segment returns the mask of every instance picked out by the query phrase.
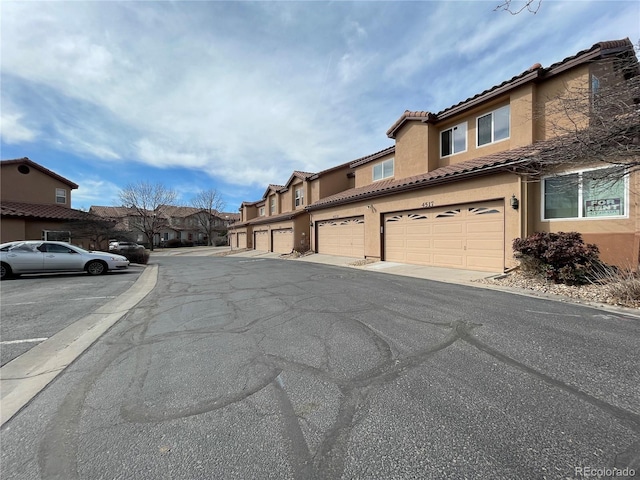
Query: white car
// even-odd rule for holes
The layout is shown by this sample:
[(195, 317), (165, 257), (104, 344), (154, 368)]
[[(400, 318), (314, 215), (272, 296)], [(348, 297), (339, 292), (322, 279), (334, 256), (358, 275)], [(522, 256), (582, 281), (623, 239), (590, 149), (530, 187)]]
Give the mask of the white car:
[(55, 241), (16, 241), (0, 244), (0, 278), (2, 279), (26, 273), (35, 273), (85, 271), (92, 275), (104, 274), (111, 270), (123, 270), (128, 268), (130, 262), (125, 256), (104, 252), (88, 251), (65, 242)]

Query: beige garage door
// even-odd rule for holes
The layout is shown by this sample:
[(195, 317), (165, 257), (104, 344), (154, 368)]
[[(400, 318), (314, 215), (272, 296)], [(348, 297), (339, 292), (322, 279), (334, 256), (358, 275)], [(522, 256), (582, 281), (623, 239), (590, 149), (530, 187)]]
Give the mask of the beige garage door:
[(435, 208), (417, 211), (399, 212), (385, 215), (385, 260), (406, 263), (491, 271), (503, 271), (504, 263), (504, 204), (501, 200), (443, 208)]
[(269, 233), (266, 229), (262, 231), (254, 231), (254, 249), (262, 251), (269, 251)]
[(229, 233), (228, 236), (229, 240), (229, 244), (232, 248), (236, 248), (237, 246), (237, 237), (235, 233)]
[(317, 238), (318, 252), (333, 255), (353, 257), (364, 257), (364, 217), (353, 217), (350, 218), (330, 220), (318, 222)]
[(247, 248), (247, 237), (246, 232), (242, 232), (244, 233), (238, 233), (238, 248)]
[(291, 253), (293, 249), (294, 238), (292, 229), (281, 229), (272, 231), (273, 252), (278, 253)]

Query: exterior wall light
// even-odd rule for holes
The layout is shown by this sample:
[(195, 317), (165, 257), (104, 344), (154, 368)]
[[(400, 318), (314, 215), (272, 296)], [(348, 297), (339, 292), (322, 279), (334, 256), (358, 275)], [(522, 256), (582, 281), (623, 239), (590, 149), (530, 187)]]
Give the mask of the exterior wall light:
[(514, 210), (518, 210), (519, 208), (519, 201), (514, 194), (511, 198), (510, 200), (510, 204), (511, 206)]

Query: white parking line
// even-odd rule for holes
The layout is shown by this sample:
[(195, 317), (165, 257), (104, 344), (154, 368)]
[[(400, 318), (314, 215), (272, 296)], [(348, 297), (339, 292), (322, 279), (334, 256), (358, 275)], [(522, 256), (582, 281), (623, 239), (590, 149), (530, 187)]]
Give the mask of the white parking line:
[(24, 339), (20, 340), (2, 341), (0, 341), (1, 346), (2, 345), (16, 344), (27, 343), (33, 343), (42, 342), (48, 339), (48, 337), (45, 337), (41, 338)]

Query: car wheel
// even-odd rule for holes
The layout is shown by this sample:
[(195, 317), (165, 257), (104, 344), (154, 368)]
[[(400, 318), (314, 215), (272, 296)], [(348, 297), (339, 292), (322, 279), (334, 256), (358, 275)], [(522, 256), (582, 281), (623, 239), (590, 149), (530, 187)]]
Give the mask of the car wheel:
[(105, 264), (103, 262), (97, 261), (92, 261), (88, 263), (86, 267), (86, 271), (91, 275), (99, 275), (103, 274), (107, 272), (107, 268)]
[(11, 267), (7, 264), (5, 263), (1, 263), (0, 266), (0, 280), (4, 280), (11, 277), (12, 273)]

